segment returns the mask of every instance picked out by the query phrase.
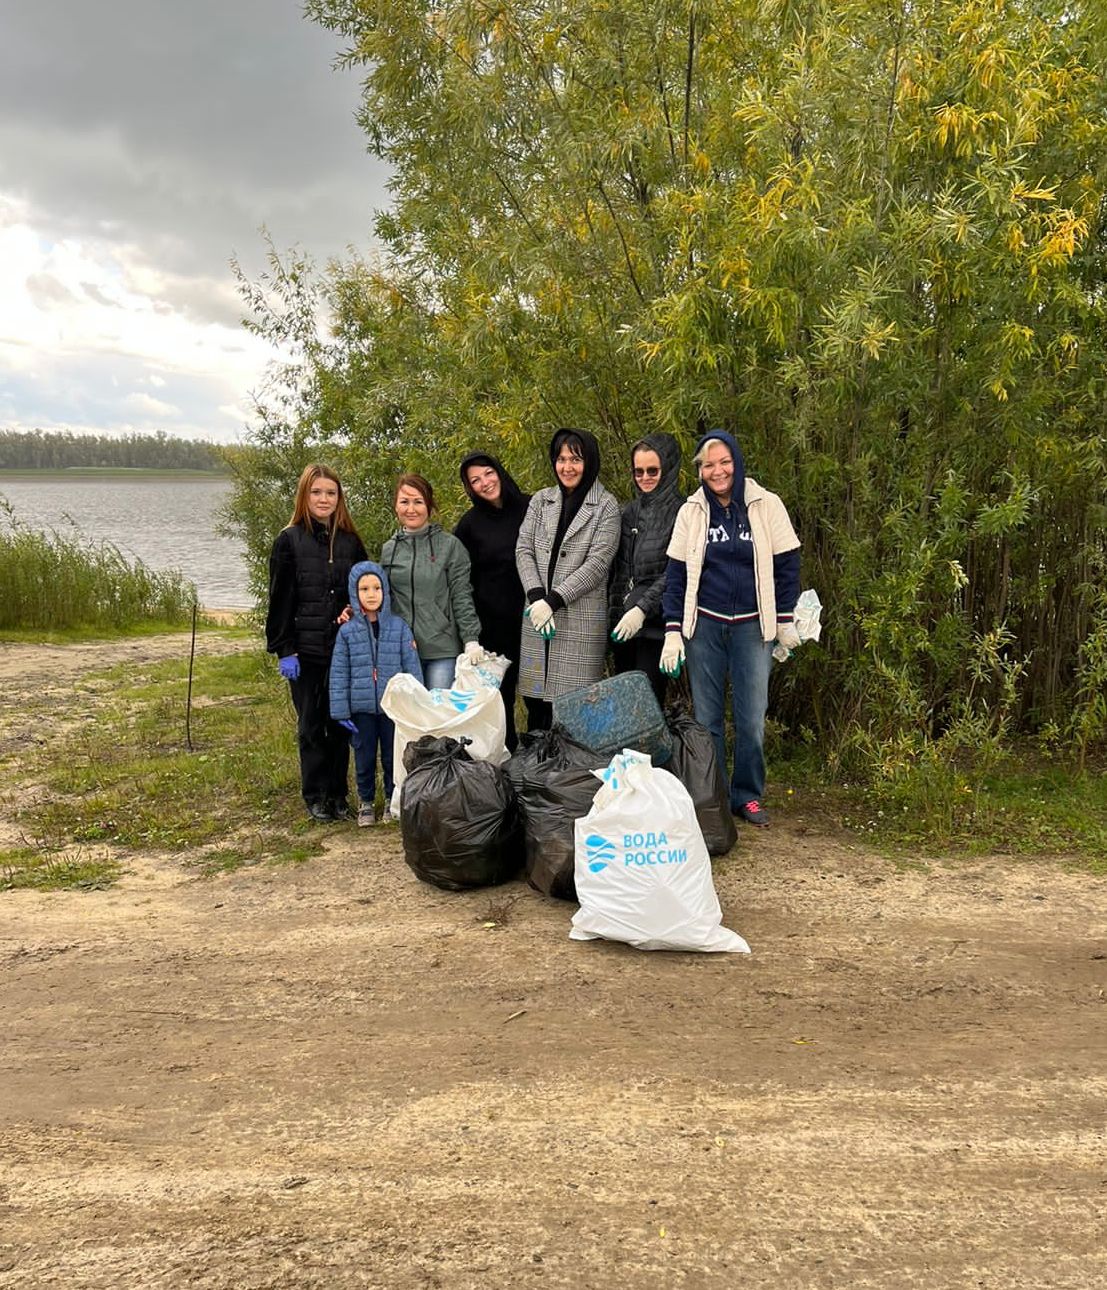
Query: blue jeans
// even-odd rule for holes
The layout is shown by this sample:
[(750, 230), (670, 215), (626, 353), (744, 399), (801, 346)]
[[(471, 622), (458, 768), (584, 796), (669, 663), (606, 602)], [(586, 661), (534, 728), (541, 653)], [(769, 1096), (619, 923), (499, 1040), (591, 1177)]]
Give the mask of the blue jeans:
[(447, 689), (452, 687), (455, 675), (456, 657), (420, 660), (424, 677), (424, 684), (427, 689)]
[(367, 804), (373, 804), (376, 794), (376, 766), (378, 743), (383, 776), (386, 807), (394, 789), (393, 772), (393, 759), (395, 726), (392, 720), (383, 713), (355, 712), (351, 717), (358, 729), (356, 735), (352, 737), (357, 787), (360, 801)]
[(735, 741), (733, 771), (730, 782), (730, 805), (733, 812), (750, 800), (760, 800), (764, 791), (765, 771), (763, 747), (773, 643), (763, 641), (758, 618), (728, 625), (699, 614), (694, 636), (686, 642), (686, 655), (696, 718), (711, 734), (715, 744), (717, 760), (725, 778), (727, 765), (724, 732), (725, 694), (728, 677), (730, 682)]

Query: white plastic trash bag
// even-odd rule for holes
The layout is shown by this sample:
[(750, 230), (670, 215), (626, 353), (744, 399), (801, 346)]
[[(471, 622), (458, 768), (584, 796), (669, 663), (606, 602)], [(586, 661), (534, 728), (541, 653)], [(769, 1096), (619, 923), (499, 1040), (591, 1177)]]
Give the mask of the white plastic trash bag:
[[(809, 640), (819, 641), (821, 634), (821, 613), (822, 605), (817, 593), (812, 588), (802, 592), (796, 603), (793, 616), (793, 624), (799, 637), (801, 644)], [(777, 643), (772, 652), (773, 658), (780, 662), (786, 661), (793, 651)]]
[(710, 860), (688, 791), (674, 775), (652, 766), (649, 756), (626, 749), (604, 770), (595, 772), (603, 783), (588, 814), (575, 822), (575, 882), (580, 908), (573, 917), (570, 938), (578, 940), (601, 938), (625, 942), (641, 950), (719, 951), (749, 953), (749, 946), (740, 936), (721, 925), (721, 910), (713, 884)]
[(401, 786), (407, 774), (403, 764), (403, 753), (408, 743), (426, 734), (470, 739), (466, 751), (472, 759), (499, 764), (507, 760), (505, 709), (499, 687), (512, 660), (489, 653), (480, 664), (473, 664), (463, 653), (457, 660), (454, 684), (450, 689), (427, 689), (410, 674), (398, 674), (389, 680), (381, 700), (382, 709), (395, 723), (394, 756), (394, 791), (391, 804), (394, 813), (399, 814)]

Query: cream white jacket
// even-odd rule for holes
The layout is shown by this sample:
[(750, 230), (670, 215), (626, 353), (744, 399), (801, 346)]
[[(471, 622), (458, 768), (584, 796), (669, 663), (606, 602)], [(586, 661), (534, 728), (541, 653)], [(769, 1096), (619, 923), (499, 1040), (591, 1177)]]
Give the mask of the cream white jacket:
[[(745, 481), (744, 499), (749, 518), (753, 546), (755, 579), (759, 619), (764, 641), (774, 640), (777, 632), (776, 601), (773, 556), (796, 549), (801, 545), (783, 503), (777, 494), (763, 488), (747, 475)], [(687, 574), (681, 629), (685, 639), (690, 639), (695, 631), (698, 614), (698, 589), (705, 557), (710, 510), (708, 501), (701, 486), (687, 500), (678, 513), (667, 552), (668, 557), (685, 562)]]

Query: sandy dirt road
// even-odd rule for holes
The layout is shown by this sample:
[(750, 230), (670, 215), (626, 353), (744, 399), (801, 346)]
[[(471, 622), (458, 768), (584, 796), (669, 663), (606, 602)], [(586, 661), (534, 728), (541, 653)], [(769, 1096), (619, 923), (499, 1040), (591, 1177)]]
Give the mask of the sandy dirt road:
[(132, 855), (125, 880), (106, 892), (0, 894), (3, 1043), (0, 1053), (0, 1287), (528, 1287), (928, 1287), (1090, 1287), (1106, 1284), (1107, 924), (1103, 883), (1050, 862), (976, 861), (905, 872), (792, 814), (764, 834), (747, 828), (716, 874), (726, 920), (751, 942), (753, 956), (662, 955), (567, 940), (569, 908), (515, 884), (489, 892), (446, 894), (420, 884), (405, 866), (396, 828), (332, 827), (325, 856), (295, 868), (255, 869), (198, 881), (168, 857)]

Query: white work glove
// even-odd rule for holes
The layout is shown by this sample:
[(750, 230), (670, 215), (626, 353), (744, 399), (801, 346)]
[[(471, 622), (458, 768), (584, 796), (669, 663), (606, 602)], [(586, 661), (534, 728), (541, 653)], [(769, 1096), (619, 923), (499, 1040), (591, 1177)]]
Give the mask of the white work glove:
[(776, 643), (772, 651), (773, 658), (779, 662), (786, 661), (790, 656), (792, 651), (801, 644), (801, 639), (794, 623), (779, 622), (776, 637)]
[(611, 640), (618, 642), (625, 642), (631, 640), (641, 629), (645, 620), (645, 615), (641, 608), (635, 606), (628, 610), (621, 618), (611, 632)]
[(798, 648), (801, 643), (801, 639), (793, 622), (780, 622), (776, 635), (776, 640), (779, 645), (790, 651)]
[(665, 640), (660, 657), (660, 671), (666, 675), (674, 678), (678, 677), (685, 659), (684, 641), (679, 631), (668, 631), (665, 636)]
[(486, 652), (480, 644), (476, 641), (469, 641), (464, 644), (463, 651), (468, 661), (475, 666), (484, 662), (487, 656)]
[(554, 613), (552, 608), (545, 599), (539, 599), (526, 609), (525, 614), (529, 619), (532, 626), (540, 637), (547, 640), (553, 637), (555, 633)]

